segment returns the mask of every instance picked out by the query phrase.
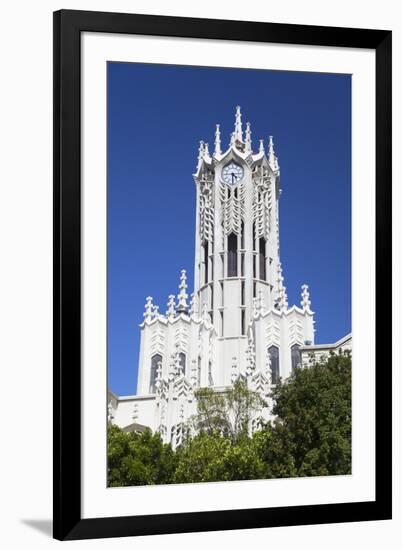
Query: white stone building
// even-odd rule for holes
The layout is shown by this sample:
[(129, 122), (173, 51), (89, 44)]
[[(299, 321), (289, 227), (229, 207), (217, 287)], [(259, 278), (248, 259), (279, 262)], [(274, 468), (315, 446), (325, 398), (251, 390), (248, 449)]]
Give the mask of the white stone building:
[[(210, 386), (221, 392), (241, 376), (249, 386), (266, 398), (272, 385), (282, 378), (288, 377), (293, 369), (304, 364), (309, 353), (317, 348), (314, 344), (314, 318), (307, 284), (302, 284), (300, 305), (289, 306), (281, 267), (279, 235), (280, 170), (271, 135), (265, 151), (263, 139), (259, 141), (258, 151), (253, 151), (250, 123), (243, 129), (240, 107), (236, 108), (234, 129), (228, 148), (222, 148), (219, 124), (216, 126), (214, 151), (210, 153), (207, 143), (200, 142), (197, 167), (194, 176), (196, 191), (196, 207), (194, 291), (189, 300), (185, 269), (181, 273), (178, 295), (169, 295), (166, 313), (162, 315), (150, 296), (146, 300), (144, 319), (142, 323), (137, 392), (136, 396), (118, 397), (109, 391), (108, 415), (109, 421), (129, 430), (131, 426), (147, 426), (160, 432), (166, 442), (180, 443), (184, 423), (197, 410), (193, 392), (199, 387)], [(249, 428), (251, 432), (259, 422), (257, 417)], [(267, 409), (261, 413), (267, 419), (271, 412)]]

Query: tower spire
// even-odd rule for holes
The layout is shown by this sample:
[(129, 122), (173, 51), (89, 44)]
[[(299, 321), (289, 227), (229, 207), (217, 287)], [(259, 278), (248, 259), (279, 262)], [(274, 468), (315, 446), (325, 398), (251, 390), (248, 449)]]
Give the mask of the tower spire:
[(179, 292), (177, 296), (178, 302), (177, 309), (177, 313), (187, 313), (188, 309), (187, 301), (188, 295), (186, 291), (187, 289), (187, 284), (186, 271), (183, 269), (181, 272), (179, 288)]
[(221, 144), (220, 125), (218, 124), (216, 124), (215, 139), (215, 150), (214, 152), (215, 156), (220, 155), (221, 155), (222, 151), (221, 150)]
[(246, 123), (245, 140), (245, 150), (246, 152), (250, 152), (252, 151), (251, 132), (251, 126), (249, 122)]
[(242, 142), (243, 140), (242, 124), (241, 117), (241, 110), (240, 106), (236, 106), (235, 125), (235, 133), (234, 131), (235, 136), (235, 140)]

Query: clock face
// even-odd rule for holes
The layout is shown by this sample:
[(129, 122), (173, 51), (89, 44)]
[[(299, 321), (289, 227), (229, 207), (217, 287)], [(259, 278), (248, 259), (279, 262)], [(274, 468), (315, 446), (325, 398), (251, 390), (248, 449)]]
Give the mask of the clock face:
[(235, 184), (243, 178), (244, 173), (243, 168), (234, 162), (231, 162), (223, 168), (222, 174), (222, 178), (224, 182), (231, 185)]

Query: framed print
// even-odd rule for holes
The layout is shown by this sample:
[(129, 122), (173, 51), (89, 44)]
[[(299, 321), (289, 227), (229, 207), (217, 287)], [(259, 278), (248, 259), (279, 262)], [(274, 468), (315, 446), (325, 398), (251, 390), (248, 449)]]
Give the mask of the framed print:
[(54, 534), (60, 540), (386, 519), (391, 517), (391, 32), (386, 31), (61, 10), (54, 14)]

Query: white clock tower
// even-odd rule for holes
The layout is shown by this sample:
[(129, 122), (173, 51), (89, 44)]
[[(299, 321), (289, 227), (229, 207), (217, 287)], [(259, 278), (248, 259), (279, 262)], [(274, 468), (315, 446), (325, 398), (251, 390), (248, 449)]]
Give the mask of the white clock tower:
[[(186, 421), (195, 411), (194, 391), (199, 387), (209, 386), (222, 393), (239, 377), (252, 389), (267, 398), (272, 386), (302, 364), (300, 347), (314, 345), (314, 324), (307, 284), (303, 285), (300, 306), (289, 307), (280, 259), (279, 224), (280, 170), (271, 135), (265, 144), (261, 138), (257, 150), (253, 152), (250, 123), (243, 128), (241, 110), (237, 106), (234, 129), (226, 150), (222, 147), (220, 125), (216, 125), (214, 151), (210, 153), (208, 144), (201, 140), (194, 179), (196, 187), (196, 212), (194, 290), (189, 303), (185, 269), (181, 273), (178, 295), (168, 296), (166, 315), (162, 315), (150, 296), (146, 300), (144, 320), (141, 324), (141, 339), (137, 395), (119, 398), (113, 394), (109, 404), (109, 419), (122, 427), (144, 425), (160, 432), (164, 440), (176, 445), (181, 441), (182, 430)], [(260, 412), (263, 417), (270, 418), (269, 409)], [(258, 424), (257, 419), (249, 425), (252, 432)]]

